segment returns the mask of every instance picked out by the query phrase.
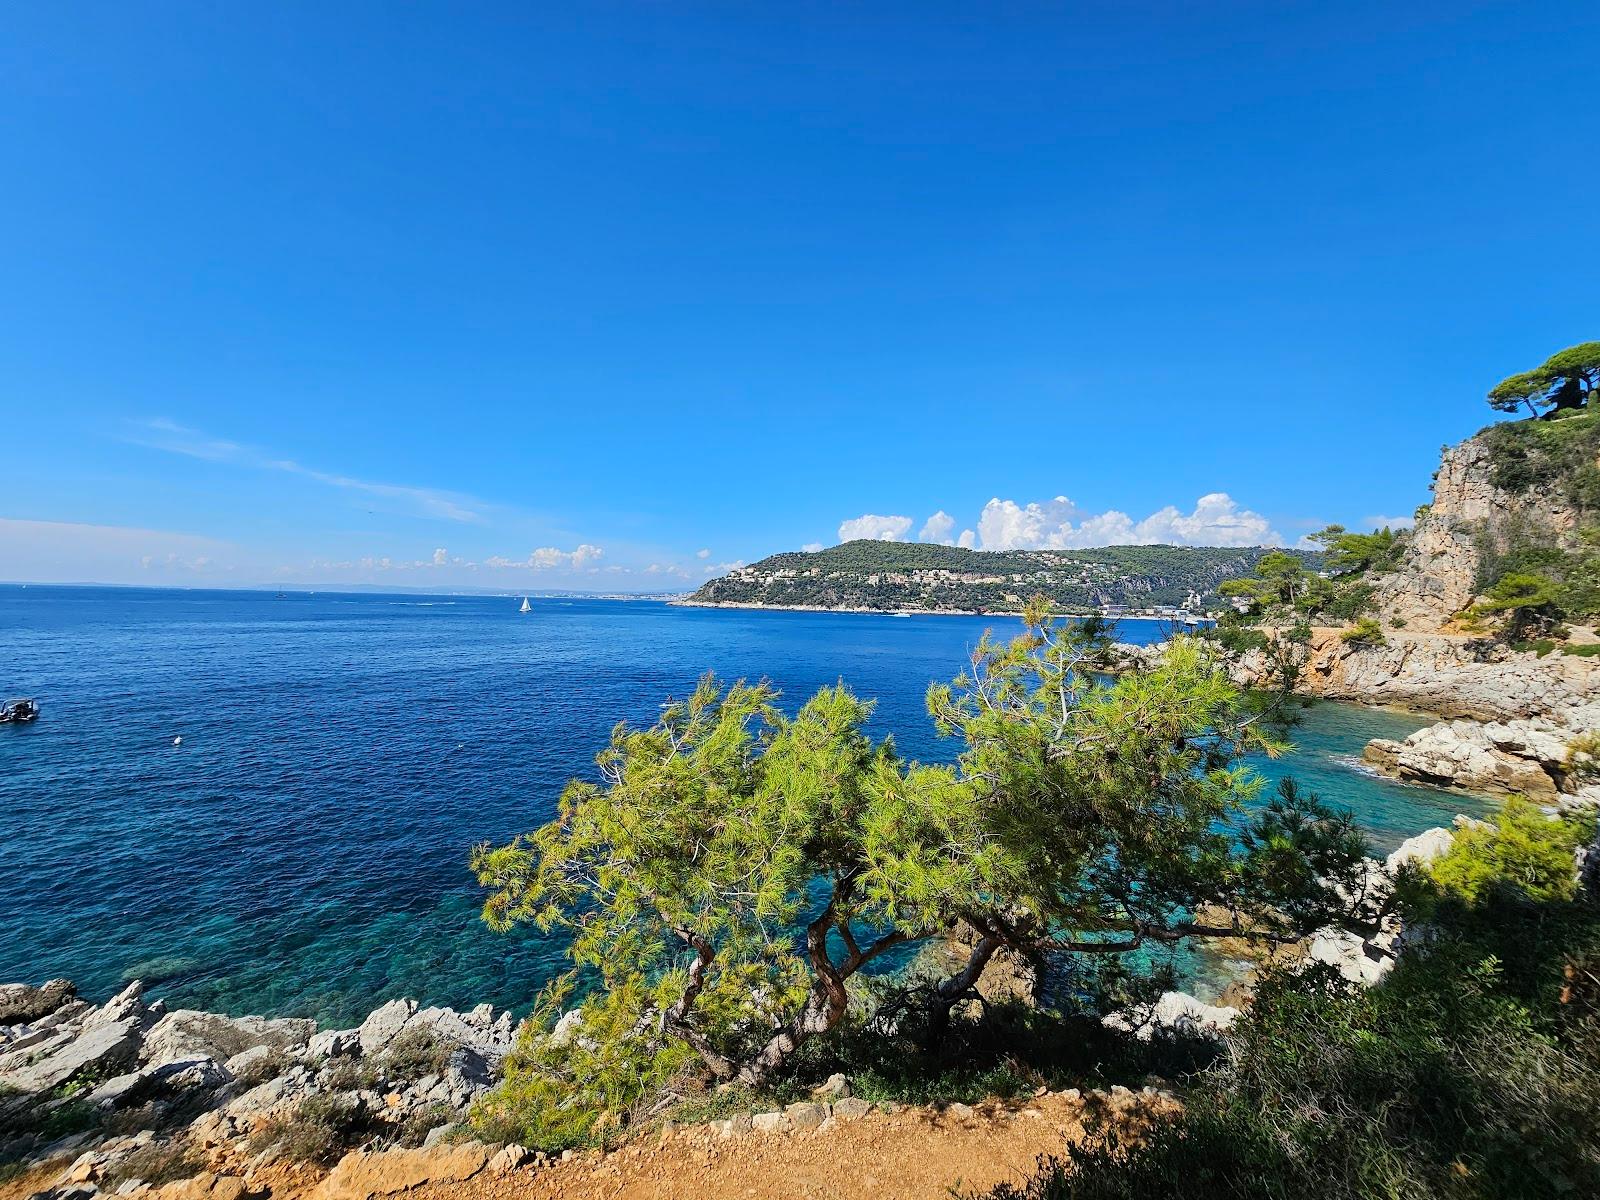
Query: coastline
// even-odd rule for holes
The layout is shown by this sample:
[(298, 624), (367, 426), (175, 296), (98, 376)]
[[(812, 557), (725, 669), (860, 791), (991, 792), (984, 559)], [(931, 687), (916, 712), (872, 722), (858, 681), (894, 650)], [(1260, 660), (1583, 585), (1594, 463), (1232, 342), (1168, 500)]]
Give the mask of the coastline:
[[(666, 601), (669, 606), (694, 608), (850, 614), (858, 615), (921, 616), (1021, 617), (1021, 609), (973, 609), (887, 608), (816, 605), (792, 605), (737, 601), (700, 601), (685, 598)], [(1090, 611), (1063, 611), (1060, 615), (1072, 618), (1080, 618), (1101, 615)], [(1160, 621), (1165, 618), (1149, 616), (1128, 615), (1112, 620), (1133, 620)]]

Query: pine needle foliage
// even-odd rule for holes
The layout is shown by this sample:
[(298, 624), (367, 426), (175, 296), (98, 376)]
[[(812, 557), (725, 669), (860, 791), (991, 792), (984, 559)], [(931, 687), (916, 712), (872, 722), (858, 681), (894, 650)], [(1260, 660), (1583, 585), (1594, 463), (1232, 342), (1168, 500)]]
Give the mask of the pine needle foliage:
[[(1341, 913), (1339, 882), (1349, 884), (1364, 847), (1351, 822), (1291, 786), (1264, 802), (1242, 755), (1280, 750), (1260, 705), (1230, 685), (1210, 644), (1180, 637), (1157, 664), (1106, 677), (1110, 643), (1102, 622), (1056, 622), (1042, 603), (1030, 605), (1019, 638), (982, 641), (962, 675), (929, 691), (928, 709), (939, 731), (963, 743), (952, 765), (909, 764), (865, 730), (873, 707), (841, 684), (821, 690), (788, 716), (769, 683), (723, 685), (709, 676), (645, 730), (619, 724), (597, 761), (598, 779), (570, 783), (552, 822), (502, 847), (478, 846), (471, 863), (488, 894), (483, 917), (496, 930), (527, 922), (565, 937), (574, 972), (553, 987), (528, 1023), (502, 1089), (483, 1111), (559, 1145), (637, 1117), (674, 1075), (692, 1064), (714, 1080), (764, 1087), (810, 1040), (835, 1034), (852, 1013), (853, 979), (909, 945), (966, 928), (972, 956), (926, 996), (930, 1036), (972, 990), (994, 953), (1114, 955), (1194, 937), (1293, 937)], [(586, 994), (574, 1012), (560, 1012), (581, 981)]]

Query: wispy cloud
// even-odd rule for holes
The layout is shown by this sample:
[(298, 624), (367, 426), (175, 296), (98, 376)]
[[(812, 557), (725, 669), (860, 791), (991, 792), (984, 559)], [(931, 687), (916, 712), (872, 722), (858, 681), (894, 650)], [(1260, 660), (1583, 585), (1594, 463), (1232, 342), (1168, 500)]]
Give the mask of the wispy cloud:
[(235, 464), (250, 469), (279, 472), (304, 478), (334, 488), (361, 493), (393, 504), (413, 515), (464, 523), (484, 523), (483, 502), (463, 494), (440, 489), (373, 481), (320, 470), (160, 418), (130, 422), (130, 431), (124, 439), (132, 444), (206, 461)]
[(232, 570), (227, 560), (233, 548), (224, 542), (195, 534), (130, 527), (51, 521), (0, 519), (0, 579), (30, 582), (137, 582)]

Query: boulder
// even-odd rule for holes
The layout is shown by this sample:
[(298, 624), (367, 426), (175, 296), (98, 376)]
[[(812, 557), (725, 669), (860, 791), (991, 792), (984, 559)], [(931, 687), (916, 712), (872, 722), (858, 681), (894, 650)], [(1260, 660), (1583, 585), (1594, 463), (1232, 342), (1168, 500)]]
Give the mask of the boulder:
[(1196, 1036), (1219, 1037), (1230, 1027), (1238, 1015), (1238, 1010), (1232, 1007), (1208, 1005), (1187, 993), (1170, 991), (1165, 993), (1153, 1004), (1136, 1006), (1108, 1014), (1102, 1018), (1102, 1024), (1110, 1028), (1131, 1034), (1141, 1041), (1149, 1041), (1159, 1036)]
[(1385, 859), (1385, 868), (1391, 874), (1397, 871), (1402, 864), (1409, 861), (1421, 866), (1425, 866), (1448, 852), (1454, 840), (1454, 832), (1443, 828), (1433, 828), (1407, 839)]
[(834, 1102), (832, 1106), (832, 1116), (841, 1121), (849, 1121), (861, 1119), (869, 1115), (873, 1107), (868, 1101), (854, 1097), (844, 1097)]
[(1393, 958), (1383, 953), (1376, 944), (1365, 941), (1357, 934), (1335, 929), (1327, 929), (1317, 933), (1310, 942), (1306, 955), (1308, 961), (1324, 963), (1333, 967), (1347, 980), (1369, 986), (1378, 982), (1386, 976), (1393, 964)]
[(30, 1024), (54, 1013), (76, 996), (75, 986), (69, 979), (57, 978), (36, 987), (22, 983), (0, 985), (0, 1026)]
[(797, 1102), (787, 1106), (785, 1114), (791, 1126), (798, 1130), (816, 1129), (831, 1115), (826, 1104), (811, 1102)]
[(523, 1167), (533, 1161), (533, 1153), (523, 1146), (513, 1143), (505, 1146), (489, 1160), (488, 1169), (496, 1175), (508, 1174)]
[(783, 1132), (788, 1126), (788, 1120), (784, 1112), (778, 1111), (771, 1111), (752, 1115), (752, 1129), (757, 1132), (770, 1133)]
[(847, 1077), (841, 1073), (835, 1073), (821, 1084), (812, 1089), (812, 1095), (824, 1100), (836, 1100), (851, 1095), (850, 1088)]

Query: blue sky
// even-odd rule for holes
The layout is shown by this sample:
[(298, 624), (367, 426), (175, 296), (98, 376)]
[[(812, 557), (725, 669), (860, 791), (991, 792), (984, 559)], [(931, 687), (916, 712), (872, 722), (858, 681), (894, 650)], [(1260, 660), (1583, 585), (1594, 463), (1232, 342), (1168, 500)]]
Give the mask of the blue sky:
[(1440, 447), (1488, 422), (1483, 392), (1501, 377), (1600, 331), (1592, 266), (1600, 225), (1592, 162), (1600, 131), (1593, 76), (1600, 10), (1594, 3), (1346, 5), (66, 4), (10, 6), (0, 47), (0, 579), (647, 589), (682, 586), (730, 563), (860, 533), (1012, 545), (1120, 540), (1293, 541), (1322, 524), (1407, 514), (1422, 500)]

